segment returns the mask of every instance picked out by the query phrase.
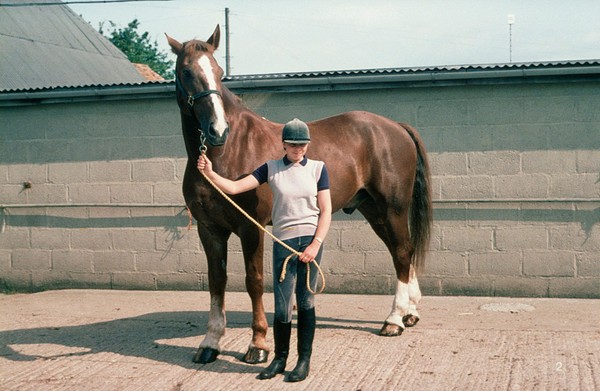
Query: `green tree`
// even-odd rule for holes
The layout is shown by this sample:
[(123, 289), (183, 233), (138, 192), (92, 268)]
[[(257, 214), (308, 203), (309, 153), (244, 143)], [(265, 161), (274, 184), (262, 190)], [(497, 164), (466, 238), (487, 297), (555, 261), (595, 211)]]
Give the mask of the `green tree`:
[(135, 19), (128, 24), (126, 28), (118, 28), (114, 22), (109, 21), (110, 27), (110, 31), (105, 32), (102, 24), (100, 25), (99, 32), (106, 37), (118, 48), (125, 54), (132, 63), (137, 63), (146, 64), (165, 79), (174, 79), (174, 62), (168, 59), (167, 53), (160, 51), (156, 40), (151, 43), (148, 32), (138, 33), (139, 21)]

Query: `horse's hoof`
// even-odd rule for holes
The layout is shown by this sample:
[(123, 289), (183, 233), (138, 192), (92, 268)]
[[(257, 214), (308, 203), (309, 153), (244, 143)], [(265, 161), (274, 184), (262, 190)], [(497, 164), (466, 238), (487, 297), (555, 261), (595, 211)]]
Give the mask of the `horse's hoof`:
[(249, 347), (247, 353), (243, 356), (243, 361), (250, 364), (254, 364), (263, 363), (268, 360), (269, 351), (255, 347)]
[(417, 316), (410, 314), (403, 316), (403, 322), (406, 327), (411, 327), (415, 326), (418, 322), (420, 318)]
[(403, 331), (403, 327), (393, 324), (392, 324), (385, 322), (379, 333), (382, 336), (397, 336), (401, 335)]
[(215, 349), (209, 348), (199, 348), (195, 355), (193, 359), (193, 362), (203, 364), (207, 364), (215, 361), (216, 360), (218, 355), (219, 355), (219, 351)]

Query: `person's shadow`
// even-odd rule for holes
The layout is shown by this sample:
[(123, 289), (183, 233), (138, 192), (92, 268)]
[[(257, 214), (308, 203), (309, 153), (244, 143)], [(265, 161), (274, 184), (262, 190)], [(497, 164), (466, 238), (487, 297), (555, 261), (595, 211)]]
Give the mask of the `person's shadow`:
[[(207, 330), (208, 311), (165, 312), (151, 313), (139, 316), (77, 326), (49, 327), (0, 331), (0, 355), (5, 359), (15, 361), (33, 361), (41, 358), (52, 359), (68, 356), (80, 356), (104, 352), (126, 356), (139, 357), (192, 369), (200, 369), (208, 371), (237, 373), (252, 372), (254, 367), (257, 374), (263, 367), (248, 364), (242, 361), (245, 351), (222, 351), (221, 355), (231, 356), (237, 359), (225, 365), (203, 365), (191, 362), (196, 350)], [(317, 328), (337, 328), (358, 330), (369, 333), (377, 333), (378, 329), (358, 326), (357, 323), (372, 323), (364, 321), (357, 321), (329, 318), (319, 318)], [(65, 353), (51, 356), (40, 354), (29, 354), (19, 351), (19, 345), (51, 344), (65, 346)], [(235, 311), (227, 311), (227, 329), (249, 328), (252, 318), (251, 312)], [(193, 347), (161, 342), (167, 340), (190, 338), (198, 339)]]

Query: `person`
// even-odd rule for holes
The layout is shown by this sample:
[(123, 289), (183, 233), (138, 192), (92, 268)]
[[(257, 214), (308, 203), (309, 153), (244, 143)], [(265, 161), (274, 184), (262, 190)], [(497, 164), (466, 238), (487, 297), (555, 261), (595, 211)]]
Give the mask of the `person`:
[[(307, 271), (306, 264), (312, 262), (320, 263), (323, 251), (322, 245), (330, 227), (332, 208), (329, 185), (329, 177), (324, 162), (305, 158), (310, 141), (310, 132), (306, 123), (296, 118), (284, 125), (282, 132), (282, 139), (285, 156), (281, 159), (268, 161), (256, 169), (252, 174), (237, 180), (231, 180), (223, 177), (213, 171), (211, 161), (202, 153), (196, 166), (223, 191), (233, 195), (254, 189), (267, 182), (273, 192), (273, 204), (272, 215), (273, 235), (300, 253), (299, 257), (293, 257), (288, 261), (285, 280), (279, 281), (284, 261), (291, 252), (276, 241), (273, 245), (273, 285), (275, 308), (273, 328), (275, 347), (275, 356), (271, 363), (258, 375), (258, 379), (270, 379), (285, 371), (289, 350), (292, 323), (293, 295), (295, 289), (297, 310), (297, 337), (298, 363), (285, 381), (292, 382), (302, 381), (308, 376), (316, 323), (314, 296), (307, 287), (306, 278)], [(314, 269), (310, 274), (310, 287), (316, 286), (318, 274)]]

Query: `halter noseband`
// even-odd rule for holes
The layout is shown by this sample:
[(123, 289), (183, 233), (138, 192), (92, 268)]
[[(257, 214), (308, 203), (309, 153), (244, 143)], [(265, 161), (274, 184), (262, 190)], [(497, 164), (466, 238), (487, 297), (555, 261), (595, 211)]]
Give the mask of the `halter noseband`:
[(215, 94), (221, 97), (222, 97), (222, 95), (220, 91), (216, 90), (207, 90), (199, 92), (193, 95), (189, 95), (183, 87), (178, 77), (175, 78), (177, 88), (179, 89), (182, 94), (187, 95), (187, 103), (190, 108), (193, 107), (195, 100), (201, 98), (208, 96), (212, 94)]

